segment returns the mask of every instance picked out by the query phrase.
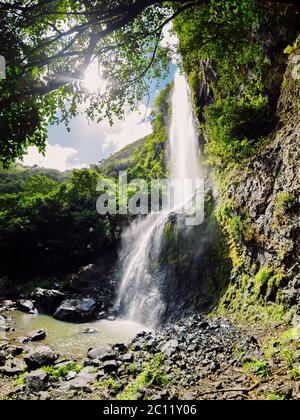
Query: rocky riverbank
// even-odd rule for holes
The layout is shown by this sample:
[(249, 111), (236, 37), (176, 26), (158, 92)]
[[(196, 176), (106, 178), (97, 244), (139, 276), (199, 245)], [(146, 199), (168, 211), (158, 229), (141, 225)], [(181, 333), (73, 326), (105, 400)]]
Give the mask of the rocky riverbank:
[[(83, 360), (77, 360), (61, 354), (43, 344), (32, 346), (29, 341), (17, 346), (3, 341), (0, 346), (0, 399), (118, 399), (159, 400), (194, 399), (300, 399), (300, 371), (298, 362), (300, 351), (300, 330), (296, 328), (289, 329), (285, 326), (253, 328), (249, 326), (234, 327), (228, 320), (221, 318), (213, 319), (195, 315), (177, 322), (161, 331), (140, 333), (128, 343), (123, 343), (90, 349)], [(43, 341), (43, 335), (37, 338)]]

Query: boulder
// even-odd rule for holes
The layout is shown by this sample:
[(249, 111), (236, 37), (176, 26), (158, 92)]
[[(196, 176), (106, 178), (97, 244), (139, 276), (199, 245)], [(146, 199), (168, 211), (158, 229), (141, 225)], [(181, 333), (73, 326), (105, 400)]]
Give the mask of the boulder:
[(35, 307), (33, 302), (30, 300), (29, 300), (22, 299), (17, 302), (17, 306), (18, 310), (19, 310), (26, 313), (33, 314), (37, 314), (37, 311)]
[(111, 348), (107, 346), (102, 346), (104, 347), (99, 347), (92, 349), (89, 350), (87, 355), (89, 359), (93, 360), (97, 360), (104, 361), (115, 359), (117, 357), (115, 352), (113, 352)]
[(68, 381), (72, 380), (76, 378), (77, 374), (75, 371), (71, 371), (66, 375), (65, 380)]
[(49, 290), (40, 288), (36, 288), (31, 294), (31, 298), (35, 301), (35, 306), (39, 313), (42, 313), (52, 315), (62, 302), (65, 298), (65, 294), (62, 293), (56, 290)]
[(69, 299), (64, 301), (57, 309), (54, 314), (54, 318), (62, 321), (73, 322), (85, 322), (93, 319), (97, 308), (97, 303), (91, 298), (85, 298), (83, 299)]
[(39, 330), (31, 333), (26, 337), (21, 340), (23, 342), (21, 343), (35, 342), (44, 340), (46, 337), (46, 332), (43, 330)]
[(43, 366), (53, 365), (55, 361), (57, 358), (57, 356), (51, 348), (47, 346), (42, 346), (37, 348), (33, 349), (27, 353), (24, 357), (25, 362), (30, 369), (35, 369), (39, 368)]
[(179, 343), (178, 344), (178, 340), (175, 339), (167, 341), (161, 348), (161, 351), (167, 355), (169, 357), (171, 356), (177, 351)]
[(0, 351), (0, 366), (4, 366), (6, 362), (6, 355), (4, 351)]
[(0, 326), (5, 326), (7, 321), (5, 316), (0, 314)]
[(127, 353), (122, 356), (122, 361), (125, 363), (132, 363), (134, 359), (134, 354), (132, 353)]
[(18, 359), (15, 359), (6, 361), (5, 366), (0, 369), (0, 373), (6, 376), (10, 376), (11, 377), (22, 374), (27, 367), (23, 361)]
[(47, 389), (48, 387), (48, 373), (42, 370), (37, 370), (31, 372), (26, 375), (25, 380), (26, 386), (28, 390), (28, 391), (35, 392), (43, 391)]
[(108, 360), (104, 362), (101, 367), (105, 373), (108, 373), (117, 372), (119, 368), (120, 364), (121, 363), (115, 360)]

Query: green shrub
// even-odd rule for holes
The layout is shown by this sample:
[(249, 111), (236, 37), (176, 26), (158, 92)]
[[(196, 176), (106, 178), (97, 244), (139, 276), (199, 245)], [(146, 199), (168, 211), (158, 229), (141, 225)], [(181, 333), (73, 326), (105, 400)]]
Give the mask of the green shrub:
[(257, 361), (253, 362), (246, 362), (244, 366), (245, 367), (247, 371), (249, 371), (255, 375), (260, 377), (264, 379), (267, 379), (269, 376), (270, 372), (268, 363), (264, 361)]
[(235, 97), (230, 97), (216, 101), (217, 102), (207, 107), (205, 111), (205, 130), (208, 140), (206, 147), (206, 152), (210, 163), (221, 166), (225, 165), (231, 162), (239, 162), (251, 156), (257, 149), (262, 137), (265, 133), (267, 110), (267, 98), (262, 96), (255, 98), (239, 99)]
[(276, 218), (277, 217), (283, 216), (293, 209), (295, 206), (297, 202), (297, 200), (293, 194), (289, 192), (283, 191), (285, 192), (280, 192), (277, 197), (275, 204), (275, 210), (274, 214)]
[(75, 363), (70, 363), (66, 365), (64, 365), (56, 369), (54, 367), (50, 366), (46, 366), (41, 369), (48, 373), (51, 379), (58, 380), (59, 378), (67, 376), (69, 372), (73, 371), (77, 372), (77, 373), (81, 371), (82, 367), (82, 366), (77, 364), (74, 362)]

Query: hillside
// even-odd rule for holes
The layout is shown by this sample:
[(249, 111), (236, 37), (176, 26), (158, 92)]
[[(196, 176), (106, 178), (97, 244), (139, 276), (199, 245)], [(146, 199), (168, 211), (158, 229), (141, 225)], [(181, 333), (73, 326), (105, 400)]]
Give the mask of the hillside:
[(149, 137), (145, 137), (134, 142), (126, 146), (119, 151), (115, 153), (98, 165), (93, 166), (97, 171), (105, 176), (110, 177), (118, 177), (119, 172), (122, 171), (134, 168), (137, 164), (139, 160), (139, 153), (145, 149), (145, 145), (148, 138)]

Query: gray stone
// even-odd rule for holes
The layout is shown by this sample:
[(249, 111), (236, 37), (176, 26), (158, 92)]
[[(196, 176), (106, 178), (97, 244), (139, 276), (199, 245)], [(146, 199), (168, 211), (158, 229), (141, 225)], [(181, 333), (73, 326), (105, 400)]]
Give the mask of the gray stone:
[(175, 339), (167, 341), (161, 348), (161, 351), (167, 355), (169, 357), (171, 356), (177, 351), (179, 343), (178, 344), (178, 340)]
[(87, 384), (86, 380), (83, 378), (78, 377), (69, 382), (69, 389), (71, 390), (80, 391), (88, 393), (91, 393), (92, 391), (91, 387)]
[(120, 364), (118, 361), (114, 360), (110, 360), (106, 361), (101, 365), (101, 369), (103, 369), (105, 373), (108, 373), (117, 372), (119, 368)]
[(32, 350), (24, 356), (24, 359), (27, 365), (30, 369), (35, 369), (40, 367), (49, 365), (53, 365), (55, 361), (57, 358), (57, 356), (51, 348), (47, 346), (41, 346)]
[(84, 322), (93, 319), (95, 315), (97, 307), (97, 303), (93, 299), (89, 298), (85, 298), (83, 299), (73, 299), (65, 300), (57, 309), (54, 314), (54, 318), (60, 320), (70, 322)]
[(0, 351), (0, 366), (4, 366), (6, 362), (6, 353), (4, 351)]
[(44, 340), (46, 337), (46, 332), (43, 330), (37, 330), (39, 331), (35, 331), (29, 334), (28, 336), (21, 340), (21, 342), (26, 343), (31, 342), (35, 342)]
[(70, 371), (65, 378), (66, 381), (69, 381), (74, 379), (77, 375), (78, 374), (74, 371)]
[(23, 361), (18, 359), (14, 359), (8, 362), (9, 361), (7, 361), (5, 366), (0, 369), (0, 373), (4, 374), (3, 375), (12, 377), (18, 375), (22, 374), (27, 368), (27, 367)]
[(31, 298), (34, 300), (35, 304), (36, 309), (37, 308), (38, 312), (52, 315), (61, 303), (65, 297), (65, 294), (62, 293), (56, 290), (51, 290), (39, 288), (36, 288), (31, 294)]
[(17, 303), (17, 308), (21, 311), (27, 313), (33, 314), (37, 314), (37, 311), (35, 307), (33, 302), (30, 300), (19, 300)]
[(97, 347), (89, 350), (87, 356), (89, 359), (94, 360), (104, 360), (102, 359), (105, 355), (110, 354), (114, 354), (111, 348), (107, 346), (103, 346), (101, 347)]
[(134, 359), (134, 354), (132, 353), (127, 353), (122, 356), (122, 361), (125, 363), (132, 363)]
[(87, 327), (89, 328), (85, 328), (82, 332), (82, 334), (94, 334), (98, 332), (94, 329)]
[(42, 391), (48, 388), (48, 376), (47, 372), (41, 370), (37, 370), (31, 372), (26, 375), (25, 380), (26, 386), (29, 391), (34, 392)]

